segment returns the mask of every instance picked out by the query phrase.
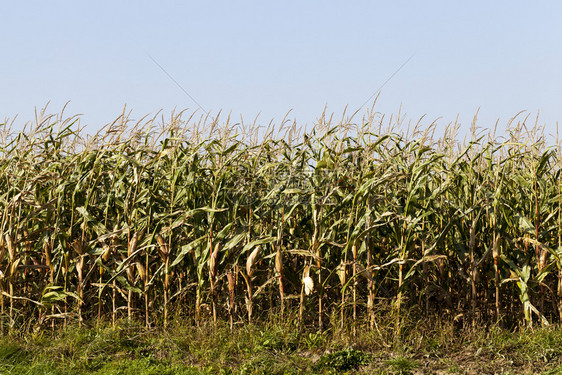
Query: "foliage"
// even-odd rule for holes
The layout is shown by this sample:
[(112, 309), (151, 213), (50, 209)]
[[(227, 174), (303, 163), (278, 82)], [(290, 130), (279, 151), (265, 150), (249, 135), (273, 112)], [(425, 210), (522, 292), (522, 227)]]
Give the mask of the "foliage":
[(369, 357), (366, 353), (356, 350), (349, 348), (347, 349), (338, 351), (331, 353), (326, 354), (321, 357), (318, 363), (318, 367), (325, 367), (332, 368), (338, 371), (347, 371), (356, 369), (360, 366), (368, 364)]
[[(278, 316), (301, 327), (315, 327), (315, 331), (357, 329), (362, 320), (374, 331), (385, 315), (394, 317), (394, 338), (402, 336), (407, 318), (421, 321), (436, 315), (455, 320), (461, 326), (500, 323), (508, 327), (546, 325), (562, 320), (562, 202), (560, 178), (560, 148), (547, 146), (539, 128), (528, 130), (527, 119), (513, 123), (504, 139), (473, 133), (471, 142), (457, 142), (454, 127), (449, 127), (441, 138), (430, 138), (435, 129), (417, 129), (406, 134), (383, 123), (384, 117), (373, 115), (355, 125), (351, 120), (333, 125), (322, 115), (313, 131), (301, 135), (296, 125), (278, 131), (243, 128), (216, 119), (209, 124), (176, 114), (159, 127), (153, 118), (129, 127), (125, 115), (93, 137), (80, 131), (76, 118), (49, 117), (40, 112), (36, 125), (23, 132), (11, 133), (7, 124), (0, 125), (0, 329), (3, 334), (22, 326), (31, 332), (78, 322), (84, 324), (114, 323), (123, 317), (142, 322), (146, 327), (167, 326), (172, 319), (185, 318), (196, 324), (226, 320), (232, 326)], [(264, 346), (286, 351), (285, 343), (264, 340)]]

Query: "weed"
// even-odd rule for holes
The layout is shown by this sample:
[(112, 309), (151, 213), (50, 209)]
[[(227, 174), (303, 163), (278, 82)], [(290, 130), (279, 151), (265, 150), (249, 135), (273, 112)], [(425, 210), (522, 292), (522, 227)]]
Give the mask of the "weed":
[(309, 350), (317, 349), (321, 347), (326, 346), (325, 345), (327, 341), (327, 334), (324, 332), (312, 332), (307, 335), (306, 335), (304, 340), (306, 345)]
[(357, 369), (360, 366), (365, 365), (369, 362), (370, 356), (363, 352), (350, 348), (338, 351), (321, 356), (317, 364), (317, 368), (331, 368), (340, 371), (345, 371)]
[(30, 355), (25, 348), (17, 344), (8, 342), (3, 342), (3, 340), (0, 344), (0, 362), (6, 364), (12, 364), (27, 361), (30, 357)]
[(394, 374), (401, 375), (407, 375), (412, 373), (410, 372), (419, 366), (417, 361), (404, 357), (396, 357), (398, 358), (389, 359), (385, 361), (386, 365), (392, 370)]

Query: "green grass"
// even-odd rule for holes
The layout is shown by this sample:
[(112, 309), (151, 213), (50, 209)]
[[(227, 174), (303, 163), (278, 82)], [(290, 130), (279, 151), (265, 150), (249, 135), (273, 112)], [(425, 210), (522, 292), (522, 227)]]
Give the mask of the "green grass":
[(445, 371), (452, 374), (469, 372), (486, 373), (493, 370), (503, 374), (559, 373), (562, 368), (562, 331), (558, 328), (523, 329), (516, 332), (497, 328), (480, 327), (458, 331), (451, 324), (452, 335), (446, 336), (426, 328), (403, 336), (401, 340), (388, 341), (366, 329), (359, 330), (355, 339), (351, 332), (330, 330), (320, 333), (313, 330), (302, 330), (290, 323), (250, 324), (230, 329), (228, 324), (202, 324), (198, 327), (185, 322), (175, 321), (169, 329), (146, 329), (141, 325), (124, 321), (114, 327), (91, 328), (71, 326), (51, 332), (46, 330), (35, 334), (21, 334), (15, 332), (0, 338), (0, 374), (58, 374), (62, 375), (89, 374), (331, 374), (349, 373), (399, 375)]

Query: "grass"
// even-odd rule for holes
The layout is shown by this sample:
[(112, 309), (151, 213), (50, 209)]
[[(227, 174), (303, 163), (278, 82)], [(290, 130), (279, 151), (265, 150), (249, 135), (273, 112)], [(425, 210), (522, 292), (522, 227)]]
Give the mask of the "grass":
[(419, 363), (416, 361), (406, 357), (399, 357), (390, 359), (385, 362), (392, 372), (397, 374), (404, 375), (410, 374), (415, 368), (419, 367)]
[[(553, 374), (562, 369), (561, 330), (557, 328), (522, 329), (516, 332), (502, 329), (481, 327), (468, 329), (446, 336), (427, 329), (422, 329), (405, 336), (402, 341), (386, 342), (364, 329), (354, 337), (349, 336), (351, 331), (328, 331), (321, 333), (301, 329), (290, 323), (252, 324), (236, 327), (231, 331), (228, 323), (193, 325), (187, 322), (174, 321), (168, 329), (147, 329), (141, 324), (125, 321), (118, 322), (114, 328), (109, 325), (99, 328), (71, 326), (55, 331), (44, 331), (30, 335), (13, 333), (0, 339), (0, 374), (15, 374), (297, 374), (414, 374), (443, 372), (448, 373), (512, 373), (525, 374), (546, 373)], [(456, 330), (451, 322), (450, 331)]]

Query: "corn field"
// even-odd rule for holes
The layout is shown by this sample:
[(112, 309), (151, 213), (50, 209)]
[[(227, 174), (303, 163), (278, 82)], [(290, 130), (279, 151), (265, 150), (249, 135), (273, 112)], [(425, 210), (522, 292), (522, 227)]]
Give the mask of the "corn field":
[(399, 330), (401, 317), (411, 313), (419, 319), (434, 316), (448, 317), (467, 324), (502, 322), (509, 325), (553, 324), (562, 321), (562, 207), (559, 142), (549, 148), (542, 131), (527, 118), (513, 118), (503, 138), (473, 129), (468, 141), (457, 140), (458, 125), (452, 124), (437, 138), (434, 124), (404, 130), (399, 117), (368, 114), (358, 124), (321, 117), (308, 133), (290, 123), (276, 129), (178, 113), (167, 119), (147, 118), (133, 124), (125, 114), (94, 136), (80, 130), (78, 117), (47, 116), (41, 111), (34, 125), (21, 132), (11, 132), (8, 122), (0, 125), (0, 327), (2, 334), (19, 327), (47, 328), (76, 322), (92, 324), (129, 318), (144, 322), (148, 326), (165, 326), (178, 315), (197, 322), (223, 320), (233, 325), (278, 316), (321, 329), (354, 325), (375, 328), (381, 312), (394, 315)]

